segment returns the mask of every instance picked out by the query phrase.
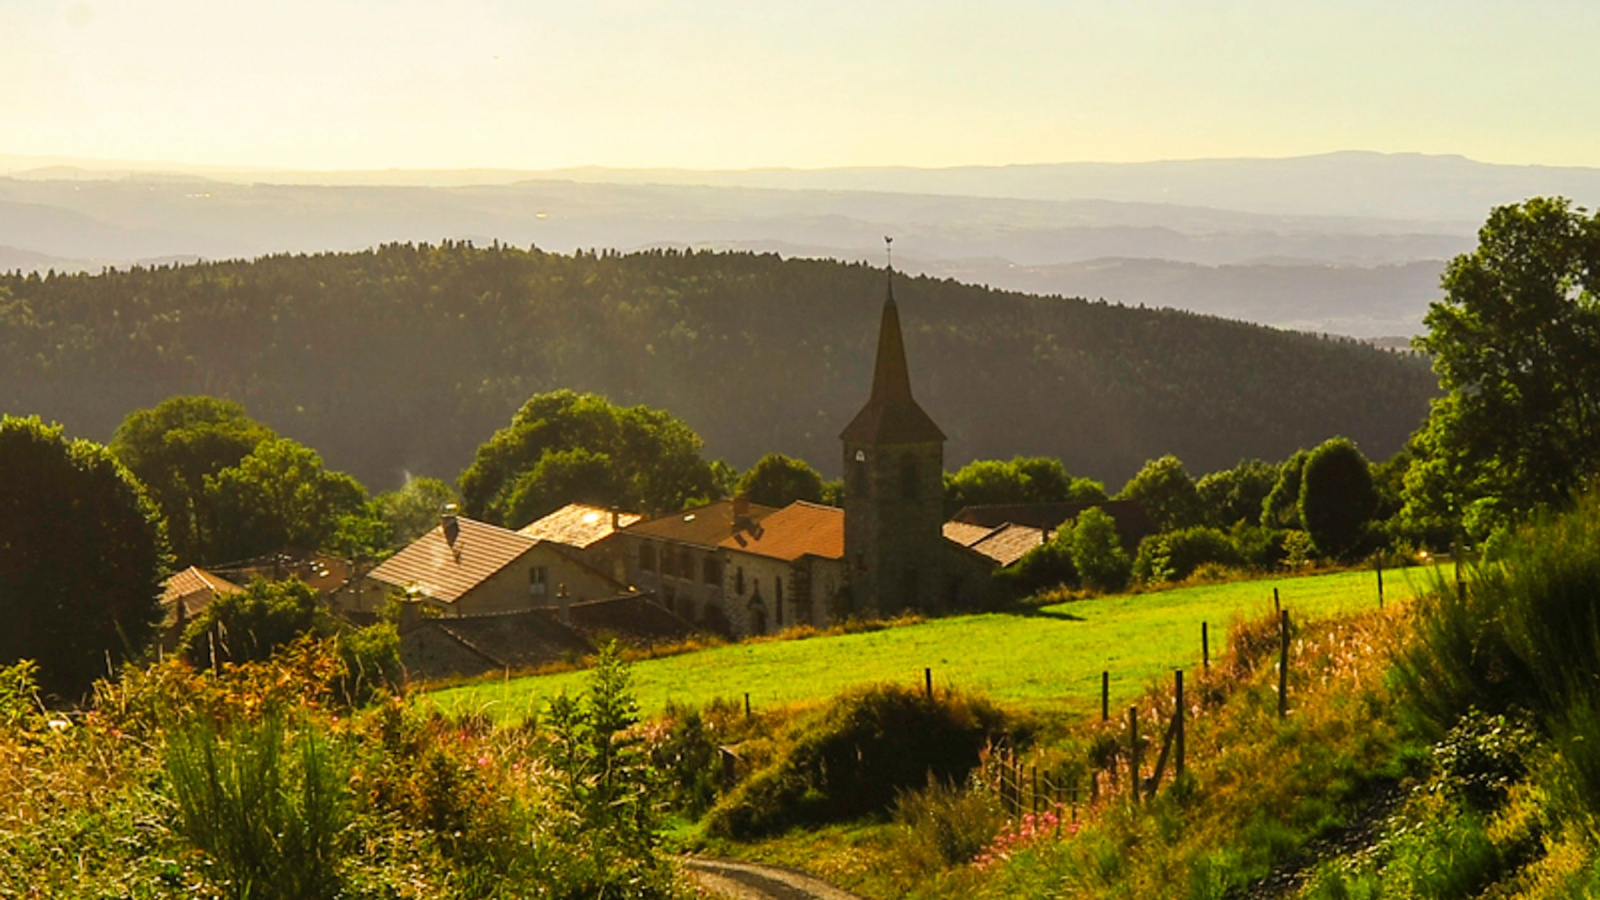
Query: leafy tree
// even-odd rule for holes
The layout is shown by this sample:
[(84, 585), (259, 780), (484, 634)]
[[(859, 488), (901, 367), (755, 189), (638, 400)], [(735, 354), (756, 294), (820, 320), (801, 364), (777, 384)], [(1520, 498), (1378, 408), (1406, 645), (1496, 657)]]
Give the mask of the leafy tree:
[(746, 494), (752, 503), (775, 507), (784, 507), (797, 500), (819, 503), (823, 500), (824, 485), (821, 476), (804, 461), (776, 453), (768, 453), (738, 480), (736, 492)]
[(118, 428), (108, 449), (138, 478), (162, 512), (171, 549), (179, 560), (201, 563), (220, 561), (207, 556), (209, 541), (218, 519), (205, 493), (205, 479), (237, 464), (263, 442), (275, 436), (271, 429), (247, 417), (241, 404), (208, 396), (178, 396), (167, 399), (155, 407), (132, 412)]
[(1018, 457), (1009, 460), (975, 460), (954, 473), (945, 473), (946, 511), (953, 513), (968, 506), (1031, 503), (1066, 502), (1094, 503), (1106, 500), (1103, 485), (1090, 479), (1071, 477), (1060, 460), (1047, 457)]
[(532, 468), (522, 472), (515, 481), (506, 504), (505, 524), (509, 527), (521, 527), (573, 502), (611, 508), (628, 505), (625, 487), (610, 454), (593, 452), (580, 446), (569, 449), (546, 451)]
[(1268, 528), (1298, 530), (1302, 527), (1299, 511), (1302, 472), (1308, 453), (1301, 449), (1278, 467), (1277, 481), (1263, 502), (1260, 514), (1262, 525)]
[[(500, 524), (514, 524), (515, 518), (557, 498), (543, 487), (543, 477), (524, 482), (523, 475), (537, 470), (547, 454), (565, 454), (546, 473), (554, 484), (558, 477), (566, 482), (562, 489), (582, 490), (592, 497), (609, 490), (613, 504), (648, 511), (680, 509), (693, 500), (707, 498), (714, 493), (714, 470), (701, 456), (701, 440), (686, 424), (665, 412), (642, 406), (618, 407), (599, 395), (561, 391), (533, 396), (488, 442), (479, 447), (472, 465), (463, 473), (459, 482), (466, 514)], [(608, 472), (601, 478), (597, 461), (606, 458)], [(568, 496), (561, 503), (579, 498)]]
[(220, 595), (186, 626), (179, 649), (195, 667), (209, 667), (213, 664), (265, 661), (277, 651), (301, 636), (327, 636), (333, 632), (333, 622), (314, 590), (298, 579), (279, 581), (255, 579), (242, 592)]
[(1299, 502), (1300, 517), (1315, 548), (1320, 554), (1333, 558), (1346, 558), (1358, 548), (1378, 501), (1368, 462), (1353, 442), (1345, 438), (1337, 437), (1324, 442), (1308, 455), (1303, 469)]
[(114, 662), (138, 652), (150, 640), (160, 616), (159, 599), (168, 562), (159, 513), (132, 475), (103, 447), (84, 440), (65, 440), (59, 427), (45, 426), (38, 418), (0, 417), (0, 542), (0, 667), (31, 658), (39, 664), (39, 683), (46, 690), (69, 698), (80, 694)]
[(374, 498), (377, 515), (386, 523), (397, 547), (409, 544), (439, 524), (439, 516), (446, 504), (460, 502), (456, 492), (450, 485), (438, 479), (426, 477), (410, 477), (400, 489), (381, 494)]
[(1139, 473), (1124, 486), (1116, 498), (1138, 502), (1163, 532), (1200, 524), (1202, 509), (1196, 486), (1179, 459), (1171, 454), (1147, 463)]
[(208, 501), (219, 517), (208, 556), (213, 559), (243, 559), (283, 550), (313, 551), (327, 547), (337, 535), (355, 530), (346, 518), (370, 516), (365, 489), (350, 476), (325, 469), (318, 453), (290, 439), (278, 438), (264, 442), (238, 464), (204, 480)]
[(1430, 514), (1460, 517), (1477, 498), (1494, 497), (1513, 513), (1561, 502), (1587, 479), (1600, 472), (1600, 212), (1592, 216), (1561, 198), (1534, 198), (1523, 203), (1494, 208), (1480, 231), (1477, 250), (1452, 259), (1441, 281), (1447, 296), (1432, 305), (1424, 320), (1430, 332), (1414, 342), (1431, 357), (1446, 397), (1433, 405), (1421, 443), (1434, 471), (1418, 473), (1415, 493), (1408, 477), (1408, 502), (1435, 506)]
[(1242, 461), (1233, 468), (1208, 474), (1195, 483), (1204, 521), (1218, 528), (1230, 528), (1241, 520), (1252, 522), (1259, 521), (1263, 504), (1278, 480), (1278, 466), (1256, 459)]
[(1098, 590), (1109, 592), (1119, 591), (1126, 587), (1131, 571), (1131, 562), (1117, 532), (1115, 520), (1101, 508), (1093, 507), (1080, 514), (1072, 530), (1072, 561), (1083, 583)]

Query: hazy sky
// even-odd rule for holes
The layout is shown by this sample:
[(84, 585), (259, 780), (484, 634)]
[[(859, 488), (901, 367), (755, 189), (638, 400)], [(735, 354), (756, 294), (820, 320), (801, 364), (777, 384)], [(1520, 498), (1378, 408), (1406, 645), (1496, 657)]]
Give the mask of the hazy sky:
[(1489, 161), (1600, 165), (1600, 3), (1593, 0), (1383, 0), (1219, 0), (772, 2), (753, 0), (654, 2), (486, 0), (0, 0), (0, 153), (322, 168), (614, 165), (711, 167), (956, 164), (1289, 155), (1345, 149), (1458, 153)]

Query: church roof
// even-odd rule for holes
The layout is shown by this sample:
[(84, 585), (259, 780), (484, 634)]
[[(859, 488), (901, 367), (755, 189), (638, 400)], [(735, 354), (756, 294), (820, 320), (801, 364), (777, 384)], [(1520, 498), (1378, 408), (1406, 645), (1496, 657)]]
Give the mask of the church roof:
[(768, 515), (749, 531), (737, 533), (722, 541), (720, 546), (725, 549), (792, 562), (808, 555), (837, 560), (844, 557), (844, 513), (842, 509), (796, 500), (790, 505)]
[(916, 401), (912, 394), (900, 322), (891, 281), (883, 308), (872, 389), (869, 400), (841, 434), (843, 441), (864, 444), (907, 444), (945, 441), (945, 435)]

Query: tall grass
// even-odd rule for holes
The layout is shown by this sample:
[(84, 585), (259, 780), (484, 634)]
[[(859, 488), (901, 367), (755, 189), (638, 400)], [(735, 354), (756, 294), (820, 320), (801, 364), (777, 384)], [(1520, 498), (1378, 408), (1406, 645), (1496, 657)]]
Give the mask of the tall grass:
[(1594, 697), (1600, 686), (1600, 491), (1581, 496), (1568, 511), (1538, 515), (1508, 541), (1498, 562), (1478, 568), (1463, 590), (1440, 579), (1432, 596), (1418, 604), (1415, 639), (1399, 660), (1399, 678), (1425, 719), (1442, 729), (1472, 707), (1491, 712), (1523, 710), (1531, 714), (1557, 747), (1556, 764), (1564, 786), (1559, 793), (1574, 802), (1571, 811), (1592, 822), (1600, 808), (1600, 712)]
[(224, 735), (202, 720), (171, 734), (164, 763), (178, 813), (178, 831), (213, 859), (224, 875), (228, 895), (236, 900), (316, 900), (335, 896), (339, 889), (341, 838), (350, 817), (345, 772), (331, 744), (307, 726), (290, 737), (279, 719), (269, 718), (253, 724), (237, 724)]

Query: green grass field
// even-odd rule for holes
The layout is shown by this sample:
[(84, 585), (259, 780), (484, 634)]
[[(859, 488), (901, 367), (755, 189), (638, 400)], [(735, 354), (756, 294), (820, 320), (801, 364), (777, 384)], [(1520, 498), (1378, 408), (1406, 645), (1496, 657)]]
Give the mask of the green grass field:
[[(1201, 660), (1201, 622), (1209, 622), (1213, 658), (1220, 654), (1230, 617), (1270, 610), (1274, 587), (1293, 617), (1322, 617), (1376, 605), (1375, 574), (1369, 570), (1328, 574), (1180, 588), (1160, 592), (1114, 596), (1047, 607), (1029, 615), (997, 613), (943, 619), (873, 632), (795, 640), (735, 644), (678, 656), (637, 662), (633, 667), (634, 686), (643, 714), (656, 714), (670, 701), (697, 706), (718, 698), (741, 701), (747, 691), (755, 707), (819, 701), (857, 684), (886, 681), (921, 684), (924, 667), (931, 667), (936, 685), (982, 692), (999, 701), (1042, 712), (1086, 714), (1098, 709), (1101, 671), (1110, 672), (1113, 706), (1130, 700), (1155, 677), (1176, 668), (1197, 669)], [(487, 680), (434, 692), (421, 699), (448, 711), (480, 710), (500, 719), (518, 719), (561, 691), (581, 692), (586, 673), (579, 671), (543, 676)], [(1431, 569), (1386, 571), (1386, 601), (1401, 603), (1430, 584)]]

